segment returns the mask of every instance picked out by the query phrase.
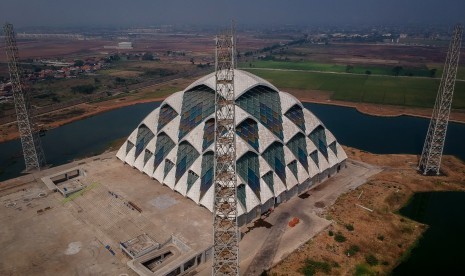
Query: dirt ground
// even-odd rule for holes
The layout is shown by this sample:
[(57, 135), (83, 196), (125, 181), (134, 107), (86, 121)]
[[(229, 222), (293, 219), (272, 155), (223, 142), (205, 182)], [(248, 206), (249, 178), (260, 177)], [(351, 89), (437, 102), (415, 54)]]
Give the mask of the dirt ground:
[[(351, 148), (344, 147), (349, 158), (384, 167), (384, 171), (372, 177), (367, 183), (352, 191), (338, 198), (335, 204), (326, 210), (322, 215), (334, 222), (327, 230), (320, 233), (272, 269), (269, 275), (301, 275), (300, 269), (304, 266), (306, 258), (330, 264), (331, 268), (330, 275), (354, 275), (357, 266), (367, 269), (368, 273), (378, 273), (384, 275), (394, 268), (426, 229), (427, 226), (405, 218), (395, 213), (399, 209), (405, 204), (414, 192), (433, 191), (453, 191), (460, 190), (465, 191), (465, 164), (453, 156), (444, 156), (442, 165), (444, 176), (425, 177), (416, 172), (417, 156), (411, 155), (377, 155)], [(365, 262), (368, 255), (373, 255), (379, 261), (379, 265), (370, 266)], [(339, 234), (347, 239), (343, 242), (336, 242), (335, 237)], [(352, 246), (358, 246), (359, 252), (346, 252)]]
[[(293, 48), (291, 52), (305, 55), (312, 60), (322, 62), (334, 62), (344, 64), (371, 64), (384, 65), (389, 64), (391, 65), (400, 64), (408, 66), (424, 66), (426, 60), (431, 63), (437, 63), (442, 65), (446, 56), (447, 47), (435, 47), (404, 45), (393, 45), (354, 43), (333, 43), (329, 45), (313, 45), (297, 46)], [(462, 51), (460, 61), (461, 65), (465, 64), (464, 59), (465, 55)]]

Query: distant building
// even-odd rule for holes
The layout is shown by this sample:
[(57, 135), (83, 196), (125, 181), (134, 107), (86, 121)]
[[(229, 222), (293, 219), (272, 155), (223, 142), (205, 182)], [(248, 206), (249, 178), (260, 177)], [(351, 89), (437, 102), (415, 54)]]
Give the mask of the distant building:
[(121, 42), (119, 43), (118, 44), (118, 49), (133, 49), (132, 42)]
[(133, 49), (133, 47), (132, 42), (119, 42), (117, 46), (104, 46), (104, 49), (120, 49), (118, 50), (127, 49), (125, 50), (129, 49)]

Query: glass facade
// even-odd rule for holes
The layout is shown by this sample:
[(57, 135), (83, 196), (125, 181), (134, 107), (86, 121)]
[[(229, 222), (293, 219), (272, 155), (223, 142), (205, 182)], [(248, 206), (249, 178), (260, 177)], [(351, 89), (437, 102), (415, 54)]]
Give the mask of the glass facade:
[(205, 118), (214, 113), (215, 107), (215, 91), (208, 87), (204, 85), (199, 85), (185, 92), (183, 97), (180, 126), (179, 127), (179, 141), (186, 135), (194, 128), (200, 124)]
[(278, 142), (274, 142), (263, 152), (262, 156), (283, 182), (284, 183), (286, 183), (285, 162), (284, 159), (284, 153), (283, 146), (282, 144)]
[(273, 193), (274, 191), (274, 186), (273, 173), (274, 172), (270, 171), (268, 172), (264, 175), (263, 176), (262, 178), (264, 181), (268, 186)]
[(305, 133), (305, 123), (304, 116), (302, 108), (298, 105), (297, 104), (293, 106), (285, 113), (285, 116), (289, 119), (295, 124)]
[(236, 132), (239, 137), (240, 137), (250, 145), (257, 151), (259, 151), (259, 143), (258, 126), (256, 122), (252, 119), (248, 118), (239, 124), (236, 128)]
[(137, 158), (141, 152), (145, 149), (148, 143), (153, 139), (154, 135), (150, 129), (144, 124), (143, 124), (139, 127), (138, 131), (136, 143), (136, 148), (135, 157)]
[(244, 184), (240, 184), (237, 189), (237, 198), (240, 203), (244, 208), (245, 209), (247, 208), (246, 203), (246, 193), (245, 186)]
[(268, 87), (259, 85), (249, 90), (243, 94), (236, 100), (236, 104), (256, 118), (261, 123), (280, 139), (283, 140), (283, 134), (280, 99), (278, 92)]
[(168, 159), (166, 159), (165, 164), (164, 173), (164, 177), (165, 179), (167, 175), (171, 170), (174, 166), (174, 163), (172, 162)]
[(214, 167), (213, 169), (214, 161), (214, 154), (212, 151), (208, 151), (210, 152), (207, 152), (203, 155), (202, 164), (201, 180), (200, 195), (200, 200), (210, 188), (212, 186), (214, 178)]
[(310, 155), (310, 156), (316, 165), (318, 167), (319, 167), (318, 152), (316, 149), (315, 151), (313, 151)]
[(329, 145), (329, 147), (337, 157), (337, 148), (335, 140), (334, 142)]
[(189, 192), (189, 190), (190, 190), (192, 186), (199, 177), (197, 174), (190, 170), (188, 171), (187, 186), (187, 192)]
[(181, 142), (178, 148), (176, 166), (176, 171), (175, 182), (176, 184), (179, 180), (190, 167), (198, 157), (200, 155), (199, 154), (195, 148), (189, 143), (186, 141), (182, 141), (184, 142)]
[(308, 171), (307, 149), (306, 139), (305, 135), (301, 133), (297, 133), (294, 137), (291, 138), (287, 144), (288, 147), (304, 168)]
[(324, 127), (322, 125), (318, 125), (309, 135), (310, 139), (321, 153), (327, 158), (328, 158), (327, 147), (327, 143), (325, 131)]
[(212, 117), (212, 119), (210, 119), (205, 122), (204, 131), (203, 141), (202, 150), (205, 151), (214, 141), (214, 135), (215, 121)]
[(291, 161), (288, 165), (288, 167), (292, 173), (293, 173), (297, 180), (298, 178), (297, 166), (297, 162), (298, 161), (295, 160)]
[(170, 137), (163, 132), (157, 136), (155, 155), (154, 166), (155, 170), (163, 160), (168, 154), (175, 146), (175, 143), (169, 138)]
[(173, 120), (178, 114), (172, 107), (167, 104), (165, 104), (160, 108), (159, 119), (158, 123), (157, 132), (161, 130), (164, 126)]
[(151, 152), (147, 149), (145, 149), (144, 158), (144, 166), (151, 157), (152, 156), (153, 156), (152, 152)]
[(260, 200), (260, 187), (259, 166), (259, 162), (257, 154), (249, 151), (239, 158), (236, 163), (237, 172), (239, 175), (248, 185), (257, 196)]

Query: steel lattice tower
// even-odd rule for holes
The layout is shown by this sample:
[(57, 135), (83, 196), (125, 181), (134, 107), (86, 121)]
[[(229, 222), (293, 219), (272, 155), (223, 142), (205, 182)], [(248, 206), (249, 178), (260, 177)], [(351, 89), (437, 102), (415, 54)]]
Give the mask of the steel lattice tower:
[(461, 44), (463, 29), (462, 25), (456, 25), (453, 34), (449, 47), (442, 77), (432, 115), (418, 168), (424, 175), (439, 174), (441, 161), (448, 123), (455, 84), (458, 64), (460, 53)]
[(239, 234), (237, 220), (237, 201), (236, 148), (235, 115), (234, 70), (234, 39), (232, 34), (230, 35), (221, 35), (216, 37), (216, 60), (215, 64), (216, 68), (215, 125), (215, 161), (213, 226), (214, 230), (213, 265), (213, 275), (239, 275), (239, 260), (238, 256), (239, 250)]
[(4, 26), (4, 32), (6, 43), (6, 52), (14, 100), (18, 126), (26, 168), (26, 171), (39, 170), (45, 164), (45, 160), (36, 126), (34, 122), (33, 112), (29, 98), (29, 94), (25, 88), (22, 77), (23, 77), (21, 69), (18, 63), (19, 60), (18, 51), (14, 30), (12, 24), (6, 23)]

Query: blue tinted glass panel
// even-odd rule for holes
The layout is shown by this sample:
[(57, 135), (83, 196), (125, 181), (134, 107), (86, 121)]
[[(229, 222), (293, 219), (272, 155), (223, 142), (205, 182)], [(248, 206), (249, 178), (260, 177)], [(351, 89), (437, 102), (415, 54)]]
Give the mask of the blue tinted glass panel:
[(250, 145), (256, 150), (258, 151), (259, 149), (259, 142), (258, 127), (257, 123), (253, 120), (249, 118), (239, 124), (236, 128), (236, 132), (239, 137), (240, 137)]
[(192, 145), (185, 141), (184, 141), (179, 145), (178, 149), (176, 165), (176, 178), (175, 182), (176, 184), (179, 180), (190, 167), (192, 165), (199, 155), (197, 151)]
[(144, 166), (151, 157), (152, 156), (154, 155), (150, 152), (150, 151), (146, 149), (145, 151), (144, 158)]
[(142, 124), (139, 128), (136, 140), (136, 148), (135, 157), (137, 158), (154, 136), (152, 132), (146, 125)]
[(264, 181), (268, 186), (273, 193), (274, 193), (274, 186), (273, 173), (274, 172), (270, 171), (268, 172), (264, 175), (263, 176), (262, 178)]
[(288, 168), (289, 168), (296, 178), (297, 179), (298, 179), (297, 172), (297, 162), (298, 161), (294, 160), (288, 164)]
[(187, 185), (187, 192), (189, 192), (189, 190), (190, 190), (192, 186), (199, 177), (198, 175), (193, 172), (194, 171), (189, 170), (188, 172)]
[(285, 165), (284, 158), (284, 153), (283, 146), (280, 142), (275, 142), (269, 146), (263, 153), (262, 156), (267, 162), (284, 183), (286, 183)]
[(158, 131), (163, 128), (163, 127), (174, 119), (178, 114), (172, 107), (167, 104), (166, 104), (162, 106), (160, 110), (159, 118), (157, 131)]
[(327, 151), (327, 146), (325, 130), (323, 126), (321, 125), (320, 125), (314, 129), (309, 135), (310, 140), (311, 140), (320, 152), (327, 158), (328, 158)]
[(302, 108), (298, 105), (295, 105), (289, 109), (285, 114), (285, 116), (289, 119), (295, 124), (304, 132), (305, 132), (305, 123), (304, 116)]
[(245, 209), (247, 208), (246, 205), (246, 195), (245, 186), (246, 185), (242, 184), (238, 186), (237, 191), (237, 197), (239, 201)]
[(214, 167), (213, 169), (214, 161), (214, 155), (212, 151), (209, 151), (203, 155), (202, 164), (201, 180), (200, 195), (200, 199), (202, 199), (205, 194), (210, 188), (213, 183), (214, 173)]
[(126, 154), (128, 154), (130, 150), (134, 147), (134, 144), (132, 143), (133, 142), (127, 141), (126, 152)]
[(193, 88), (189, 90), (184, 93), (182, 106), (180, 126), (179, 133), (179, 139), (181, 139), (204, 120), (205, 118), (214, 113), (215, 105), (215, 91), (208, 87), (204, 85), (200, 85)]
[(236, 170), (239, 175), (247, 184), (257, 196), (260, 200), (260, 192), (259, 163), (257, 154), (249, 151), (238, 159), (236, 165)]
[(311, 159), (313, 160), (317, 167), (319, 167), (318, 152), (316, 149), (315, 151), (313, 151), (310, 155)]
[(175, 143), (169, 138), (170, 137), (163, 132), (157, 136), (156, 146), (155, 153), (154, 166), (155, 170), (163, 160), (168, 154), (175, 146)]
[(329, 147), (337, 157), (337, 151), (336, 142), (334, 142), (330, 144)]
[(167, 159), (166, 158), (164, 172), (164, 177), (165, 179), (167, 175), (171, 170), (174, 166), (174, 163)]
[(297, 133), (294, 137), (291, 138), (287, 144), (288, 147), (294, 155), (299, 161), (306, 170), (308, 171), (307, 147), (306, 143), (306, 139), (305, 135), (301, 133)]
[(204, 133), (203, 144), (202, 148), (204, 152), (214, 141), (214, 131), (215, 123), (214, 119), (210, 119), (206, 121), (204, 128)]
[(236, 104), (252, 115), (281, 140), (283, 139), (282, 124), (281, 109), (280, 100), (278, 92), (270, 88), (263, 86), (256, 86), (243, 94), (236, 100)]

